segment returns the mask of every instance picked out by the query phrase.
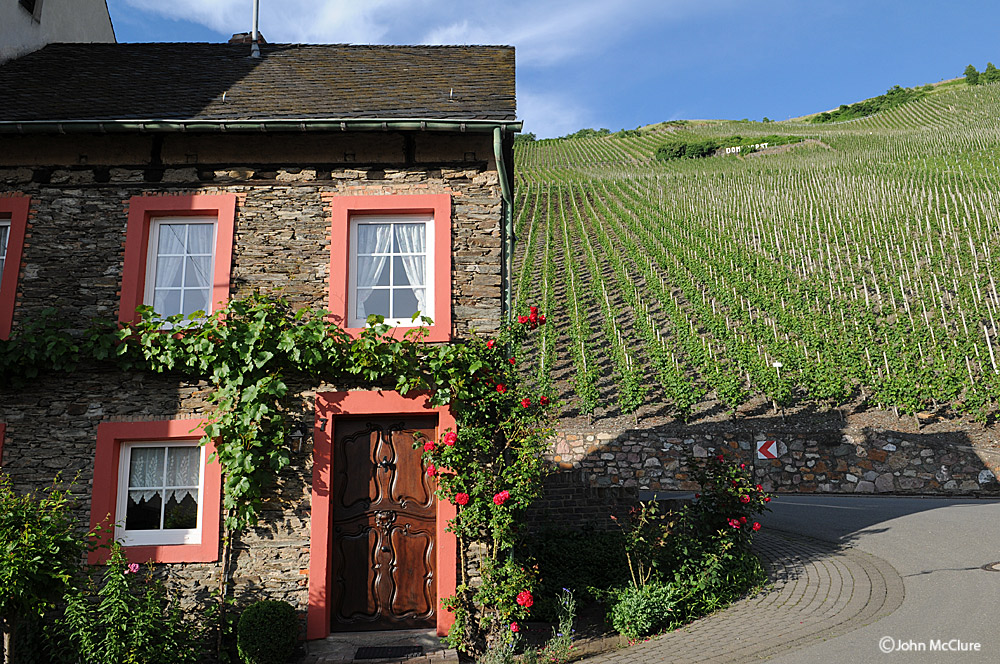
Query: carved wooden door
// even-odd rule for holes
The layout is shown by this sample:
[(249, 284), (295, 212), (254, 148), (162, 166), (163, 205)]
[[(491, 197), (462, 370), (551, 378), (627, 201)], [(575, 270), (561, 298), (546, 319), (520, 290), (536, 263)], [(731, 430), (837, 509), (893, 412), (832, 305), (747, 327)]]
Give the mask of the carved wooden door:
[[(435, 625), (436, 592), (435, 583), (435, 481), (424, 472), (421, 459), (422, 441), (436, 439), (436, 417), (397, 417), (341, 418), (337, 420), (332, 465), (333, 499), (333, 532), (331, 601), (332, 631), (427, 628)], [(414, 449), (415, 440), (421, 443)]]

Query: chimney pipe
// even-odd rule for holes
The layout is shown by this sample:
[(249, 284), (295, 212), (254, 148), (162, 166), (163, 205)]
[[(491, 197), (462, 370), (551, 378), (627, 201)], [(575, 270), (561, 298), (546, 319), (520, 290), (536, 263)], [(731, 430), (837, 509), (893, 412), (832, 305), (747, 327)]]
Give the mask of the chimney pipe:
[(259, 34), (258, 28), (259, 16), (259, 0), (254, 0), (253, 5), (252, 37), (251, 58), (260, 58), (260, 51), (258, 42)]

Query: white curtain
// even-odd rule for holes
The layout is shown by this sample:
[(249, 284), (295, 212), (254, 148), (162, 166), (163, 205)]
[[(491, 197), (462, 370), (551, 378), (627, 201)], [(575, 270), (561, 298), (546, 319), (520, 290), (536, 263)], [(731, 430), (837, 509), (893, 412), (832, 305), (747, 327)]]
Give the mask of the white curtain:
[(0, 225), (0, 279), (2, 279), (3, 269), (7, 252), (9, 229), (9, 224)]
[(408, 282), (413, 287), (413, 291), (418, 303), (418, 309), (422, 315), (428, 315), (426, 304), (425, 274), (426, 258), (426, 223), (406, 223), (404, 224), (394, 224), (396, 240), (401, 252), (408, 255), (401, 256), (402, 261)]
[[(162, 492), (163, 482), (163, 468), (165, 447), (151, 448), (133, 447), (130, 452), (129, 477), (129, 494), (136, 503), (153, 499)], [(135, 490), (149, 487), (149, 490)]]
[(392, 228), (390, 224), (358, 224), (357, 229), (357, 252), (359, 256), (367, 254), (384, 254), (362, 262), (358, 261), (356, 290), (357, 304), (357, 317), (363, 321), (368, 316), (365, 305), (372, 293), (370, 288), (378, 283), (388, 259), (386, 255), (391, 248)]
[(168, 447), (166, 474), (166, 487), (179, 487), (181, 488), (166, 489), (165, 502), (174, 497), (179, 503), (187, 496), (191, 496), (196, 503), (198, 499), (198, 488), (200, 477), (200, 463), (201, 447)]

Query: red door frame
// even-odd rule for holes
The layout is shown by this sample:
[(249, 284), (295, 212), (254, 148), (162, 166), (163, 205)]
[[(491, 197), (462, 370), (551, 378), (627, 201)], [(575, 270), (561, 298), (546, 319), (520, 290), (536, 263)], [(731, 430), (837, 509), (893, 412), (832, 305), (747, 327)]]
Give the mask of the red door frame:
[[(427, 393), (405, 397), (394, 391), (351, 391), (347, 392), (321, 392), (316, 395), (311, 508), (309, 599), (307, 618), (307, 639), (324, 639), (330, 634), (331, 614), (329, 596), (332, 579), (331, 479), (332, 442), (335, 438), (337, 418), (346, 416), (373, 415), (438, 414), (438, 435), (449, 429), (455, 430), (455, 420), (446, 406), (431, 408)], [(436, 516), (437, 634), (444, 637), (454, 621), (454, 616), (441, 607), (440, 600), (455, 593), (457, 581), (457, 540), (453, 534), (445, 530), (448, 523), (456, 514), (455, 507), (449, 501), (438, 500)]]

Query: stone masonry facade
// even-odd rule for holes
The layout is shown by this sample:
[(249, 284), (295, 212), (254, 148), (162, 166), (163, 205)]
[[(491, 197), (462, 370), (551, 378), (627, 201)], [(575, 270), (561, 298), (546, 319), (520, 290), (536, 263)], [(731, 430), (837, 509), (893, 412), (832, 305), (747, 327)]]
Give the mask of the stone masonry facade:
[[(452, 333), (458, 337), (495, 330), (501, 318), (501, 193), (489, 135), (422, 137), (370, 134), (366, 135), (294, 137), (281, 141), (270, 135), (251, 142), (244, 137), (172, 138), (165, 141), (148, 137), (4, 139), (0, 146), (0, 194), (32, 197), (18, 285), (13, 329), (52, 307), (74, 328), (83, 330), (91, 319), (116, 320), (120, 297), (128, 200), (137, 195), (236, 193), (237, 203), (230, 297), (239, 298), (256, 291), (284, 296), (293, 306), (327, 307), (329, 283), (331, 199), (339, 195), (450, 194), (452, 198)], [(6, 424), (1, 466), (22, 492), (49, 486), (58, 475), (78, 501), (81, 529), (89, 523), (98, 423), (196, 418), (207, 411), (208, 384), (182, 382), (175, 376), (121, 372), (109, 366), (85, 364), (72, 373), (41, 377), (16, 390), (0, 386), (0, 421)], [(242, 603), (262, 598), (285, 599), (305, 612), (308, 600), (312, 428), (315, 394), (353, 386), (296, 385), (291, 414), (307, 435), (270, 495), (261, 526), (233, 543), (233, 593)], [(219, 583), (220, 563), (185, 563), (160, 568), (170, 585), (181, 590), (186, 603), (204, 599)]]

